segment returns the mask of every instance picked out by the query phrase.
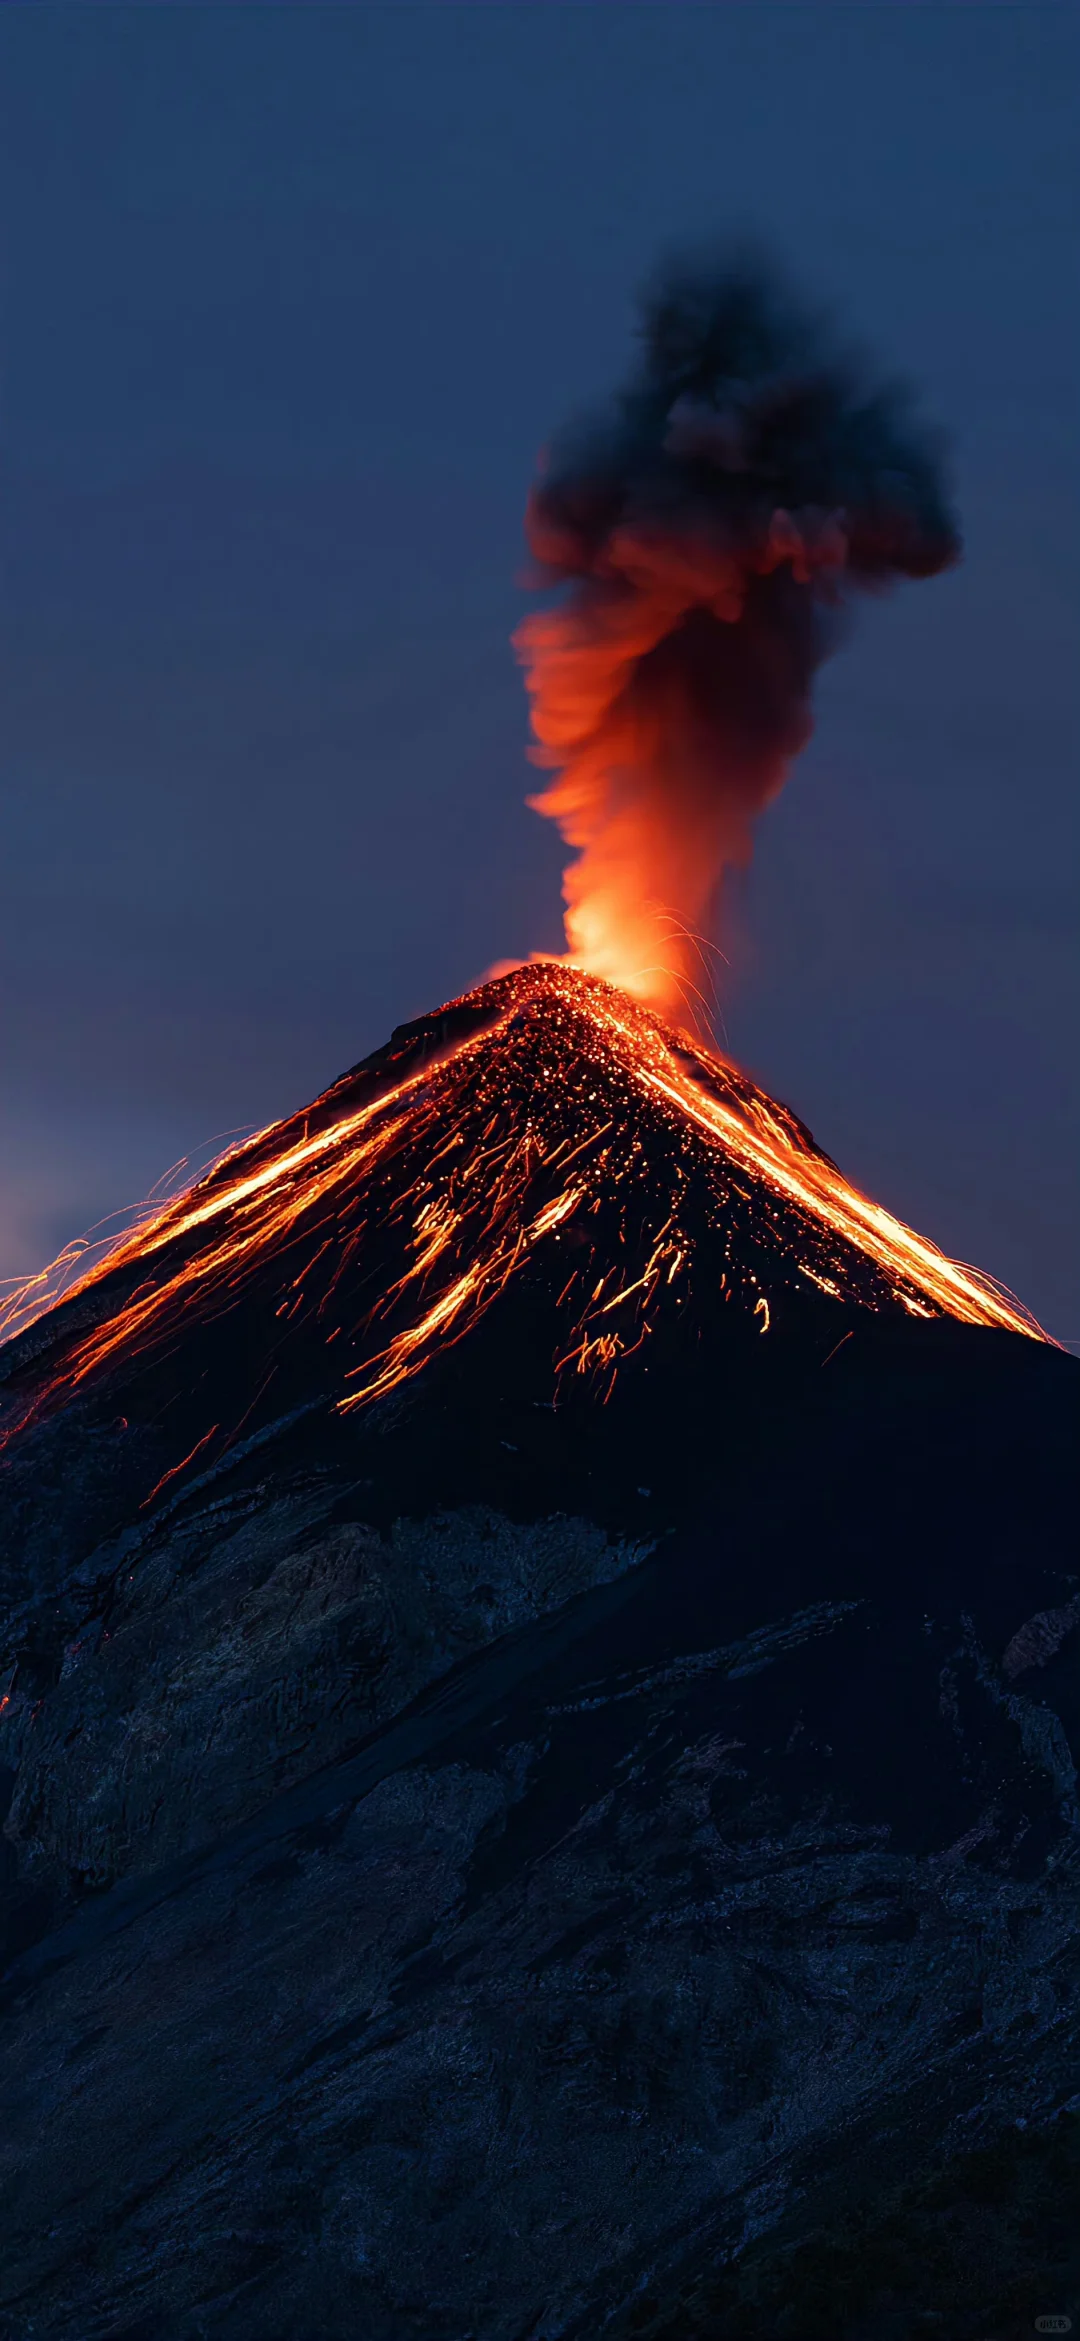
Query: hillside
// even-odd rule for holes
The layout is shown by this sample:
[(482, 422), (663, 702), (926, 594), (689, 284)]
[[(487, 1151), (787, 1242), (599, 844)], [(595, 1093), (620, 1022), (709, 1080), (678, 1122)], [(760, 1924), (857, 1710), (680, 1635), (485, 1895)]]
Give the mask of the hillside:
[(601, 985), (554, 966), (518, 970), (407, 1029), (303, 1113), (263, 1134), (142, 1225), (82, 1285), (0, 1350), (5, 1865), (2, 2340), (509, 2341), (738, 2334), (879, 2341), (914, 2332), (1006, 2341), (1075, 2296), (1063, 2187), (1076, 2124), (1075, 1409), (1080, 1371), (991, 1286), (858, 1197), (796, 1119), (720, 1060)]

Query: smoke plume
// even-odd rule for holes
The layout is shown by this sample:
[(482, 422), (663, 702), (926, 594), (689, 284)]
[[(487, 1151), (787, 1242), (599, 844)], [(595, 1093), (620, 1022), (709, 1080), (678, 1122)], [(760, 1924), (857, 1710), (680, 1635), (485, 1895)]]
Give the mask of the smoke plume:
[(533, 760), (554, 774), (532, 804), (555, 821), (577, 856), (565, 873), (566, 934), (573, 959), (686, 1018), (702, 985), (698, 936), (708, 923), (725, 869), (748, 862), (755, 819), (777, 792), (811, 729), (811, 685), (853, 590), (936, 573), (958, 557), (959, 537), (944, 495), (935, 443), (913, 418), (904, 389), (873, 381), (761, 261), (740, 259), (669, 270), (643, 302), (641, 364), (608, 414), (557, 439), (529, 499), (527, 531), (542, 583), (569, 586), (559, 605), (527, 618), (515, 638), (532, 698)]

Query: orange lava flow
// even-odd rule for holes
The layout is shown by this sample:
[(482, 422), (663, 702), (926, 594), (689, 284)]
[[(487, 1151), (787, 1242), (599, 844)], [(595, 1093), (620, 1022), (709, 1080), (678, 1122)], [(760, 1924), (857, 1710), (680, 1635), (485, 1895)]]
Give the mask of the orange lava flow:
[[(768, 1333), (777, 1309), (802, 1294), (1046, 1337), (1023, 1307), (979, 1272), (954, 1261), (849, 1184), (791, 1114), (719, 1057), (603, 981), (546, 961), (506, 974), (432, 1020), (428, 1032), (341, 1082), (313, 1107), (236, 1148), (190, 1190), (156, 1209), (66, 1294), (51, 1347), (38, 1335), (44, 1375), (6, 1425), (6, 1434), (107, 1374), (135, 1375), (175, 1351), (189, 1329), (224, 1318), (254, 1295), (272, 1332), (267, 1370), (296, 1326), (332, 1345), (339, 1409), (362, 1407), (392, 1391), (470, 1329), (515, 1278), (537, 1267), (548, 1280), (561, 1330), (553, 1372), (599, 1375), (607, 1392), (621, 1363), (641, 1347), (661, 1313), (719, 1293)], [(21, 1324), (32, 1321), (38, 1285), (23, 1287)]]

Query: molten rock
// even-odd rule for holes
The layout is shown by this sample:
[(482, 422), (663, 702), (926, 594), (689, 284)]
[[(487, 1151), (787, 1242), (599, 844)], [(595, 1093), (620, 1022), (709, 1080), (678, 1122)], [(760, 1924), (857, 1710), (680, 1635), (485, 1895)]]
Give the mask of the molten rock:
[(1004, 2336), (1069, 2307), (1069, 2225), (1057, 2205), (1075, 2119), (1075, 1582), (1070, 1525), (1077, 1369), (1003, 1296), (855, 1194), (786, 1109), (609, 989), (555, 965), (518, 971), (406, 1031), (306, 1112), (238, 1151), (3, 1351), (3, 1779), (7, 1785), (3, 2341), (204, 2341), (518, 2341), (591, 2336)]

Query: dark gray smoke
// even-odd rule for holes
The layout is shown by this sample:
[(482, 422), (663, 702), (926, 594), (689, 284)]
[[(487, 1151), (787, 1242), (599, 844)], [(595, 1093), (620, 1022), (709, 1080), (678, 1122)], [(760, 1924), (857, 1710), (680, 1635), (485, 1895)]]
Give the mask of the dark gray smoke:
[(779, 788), (811, 729), (810, 693), (815, 670), (836, 639), (839, 614), (853, 590), (936, 573), (958, 558), (959, 534), (943, 488), (938, 451), (902, 388), (872, 380), (763, 262), (739, 259), (668, 271), (643, 302), (642, 362), (609, 415), (558, 438), (530, 499), (527, 534), (543, 580), (571, 585), (560, 606), (526, 620), (517, 637), (532, 697), (536, 760), (556, 773), (536, 802), (580, 855), (566, 872), (567, 940), (577, 960), (671, 1007), (686, 1005), (698, 971), (694, 937), (708, 919), (724, 868), (748, 860), (755, 818)]

